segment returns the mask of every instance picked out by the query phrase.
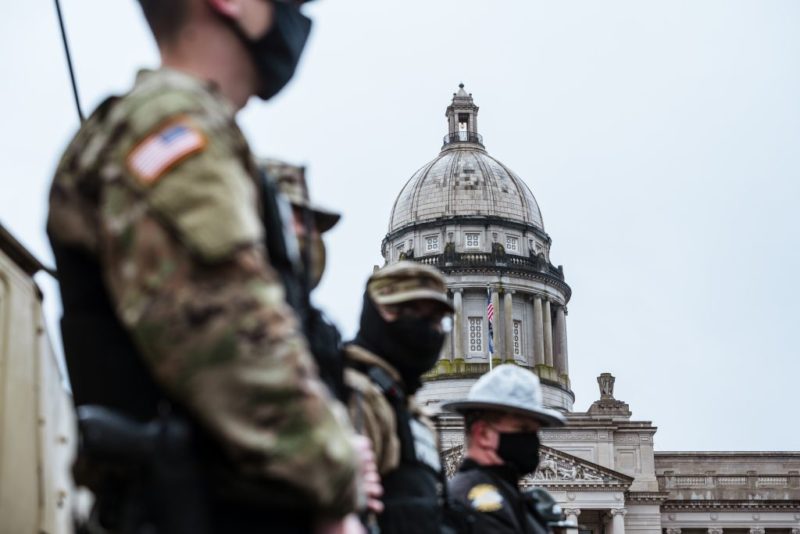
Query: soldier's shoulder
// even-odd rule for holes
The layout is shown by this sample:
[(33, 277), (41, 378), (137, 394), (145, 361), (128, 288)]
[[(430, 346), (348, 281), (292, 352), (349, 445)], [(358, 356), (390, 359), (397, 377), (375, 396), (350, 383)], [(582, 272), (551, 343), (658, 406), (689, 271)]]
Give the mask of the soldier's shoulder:
[(353, 345), (344, 347), (345, 362), (344, 379), (345, 386), (349, 392), (351, 408), (366, 411), (370, 412), (371, 416), (383, 422), (388, 428), (393, 424), (394, 416), (393, 408), (380, 387), (362, 369), (351, 365), (358, 360), (351, 359), (353, 353)]
[(193, 128), (212, 134), (229, 123), (232, 113), (223, 100), (217, 98), (201, 82), (183, 74), (168, 70), (140, 71), (132, 89), (125, 94), (108, 98), (96, 108), (70, 142), (62, 157), (57, 178), (73, 175), (79, 176), (97, 166), (105, 166), (107, 162), (122, 158), (136, 145), (171, 122), (181, 118), (190, 119)]
[(116, 102), (112, 123), (118, 122), (124, 125), (126, 131), (132, 137), (143, 137), (159, 126), (172, 119), (184, 116), (190, 116), (197, 127), (204, 130), (213, 131), (230, 124), (233, 113), (233, 109), (207, 85), (191, 76), (167, 69), (139, 72), (136, 83), (132, 90)]
[(359, 394), (368, 399), (375, 399), (384, 397), (382, 392), (372, 380), (364, 373), (358, 369), (350, 367), (346, 367), (344, 371), (344, 380), (345, 384), (350, 391)]

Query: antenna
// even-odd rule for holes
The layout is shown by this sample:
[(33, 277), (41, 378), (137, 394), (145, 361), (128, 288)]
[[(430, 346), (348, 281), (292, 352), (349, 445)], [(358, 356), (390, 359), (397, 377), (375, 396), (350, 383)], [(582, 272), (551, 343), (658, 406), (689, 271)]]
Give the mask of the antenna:
[(66, 33), (59, 0), (54, 0), (58, 17), (61, 34), (67, 62), (72, 88), (76, 109), (81, 123), (85, 121), (79, 98), (77, 85), (72, 62)]

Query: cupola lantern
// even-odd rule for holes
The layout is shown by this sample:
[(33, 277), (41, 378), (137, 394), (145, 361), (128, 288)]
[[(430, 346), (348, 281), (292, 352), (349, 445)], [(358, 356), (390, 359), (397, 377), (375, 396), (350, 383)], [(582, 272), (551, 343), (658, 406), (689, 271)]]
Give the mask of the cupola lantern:
[(462, 143), (467, 143), (476, 144), (483, 148), (482, 138), (478, 132), (477, 117), (479, 108), (474, 103), (471, 93), (467, 93), (464, 89), (464, 84), (460, 83), (458, 92), (453, 94), (452, 103), (446, 108), (446, 116), (448, 120), (449, 130), (442, 143), (445, 147), (451, 144)]

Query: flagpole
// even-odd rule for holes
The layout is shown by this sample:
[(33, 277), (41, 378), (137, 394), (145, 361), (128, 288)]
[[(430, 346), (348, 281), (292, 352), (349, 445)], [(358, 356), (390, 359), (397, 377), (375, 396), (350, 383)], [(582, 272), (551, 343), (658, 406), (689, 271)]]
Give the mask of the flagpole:
[(490, 373), (493, 369), (493, 355), (494, 351), (493, 342), (493, 327), (494, 309), (491, 294), (490, 285), (487, 283), (487, 311), (488, 337), (488, 343), (487, 347), (489, 363), (489, 367)]

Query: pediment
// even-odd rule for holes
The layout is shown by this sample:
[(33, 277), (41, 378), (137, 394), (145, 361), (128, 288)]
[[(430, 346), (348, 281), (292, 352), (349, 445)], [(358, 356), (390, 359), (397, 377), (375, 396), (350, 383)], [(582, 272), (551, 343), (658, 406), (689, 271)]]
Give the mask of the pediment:
[[(540, 451), (540, 459), (537, 471), (524, 477), (520, 482), (521, 487), (541, 487), (553, 489), (580, 488), (606, 488), (610, 489), (627, 490), (633, 481), (633, 477), (626, 475), (564, 452), (542, 445)], [(444, 452), (444, 465), (448, 478), (454, 475), (463, 459), (463, 445), (459, 445)]]

